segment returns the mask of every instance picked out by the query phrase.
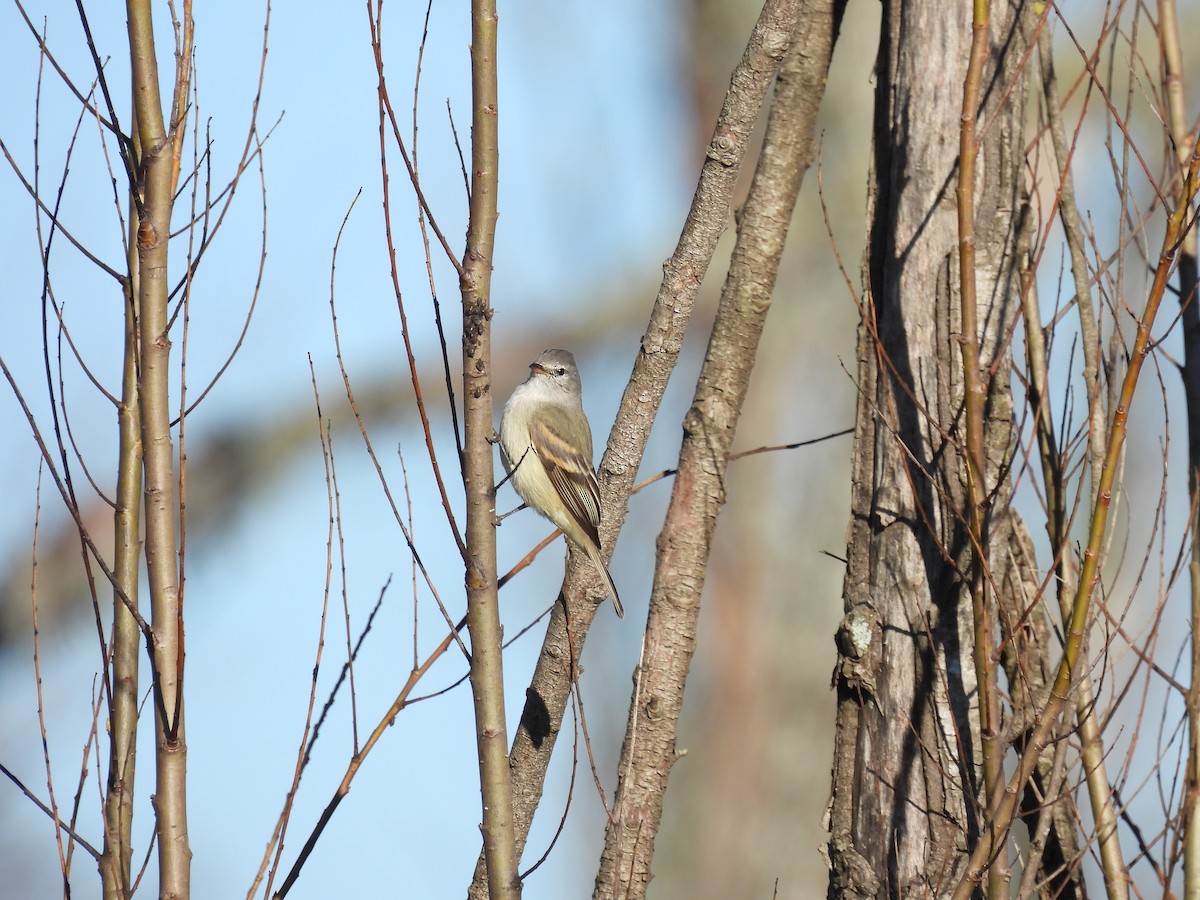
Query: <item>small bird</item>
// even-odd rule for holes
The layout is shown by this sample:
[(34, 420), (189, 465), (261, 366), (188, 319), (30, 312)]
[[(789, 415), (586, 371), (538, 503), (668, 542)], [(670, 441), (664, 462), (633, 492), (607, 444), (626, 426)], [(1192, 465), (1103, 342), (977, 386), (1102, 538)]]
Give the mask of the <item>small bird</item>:
[(623, 607), (602, 556), (598, 530), (600, 518), (599, 491), (592, 460), (593, 447), (590, 427), (583, 409), (580, 375), (572, 353), (559, 348), (544, 350), (530, 365), (530, 376), (515, 389), (505, 405), (500, 426), (501, 458), (515, 490), (526, 504), (555, 524), (573, 545), (585, 550), (604, 580), (618, 617), (623, 617)]

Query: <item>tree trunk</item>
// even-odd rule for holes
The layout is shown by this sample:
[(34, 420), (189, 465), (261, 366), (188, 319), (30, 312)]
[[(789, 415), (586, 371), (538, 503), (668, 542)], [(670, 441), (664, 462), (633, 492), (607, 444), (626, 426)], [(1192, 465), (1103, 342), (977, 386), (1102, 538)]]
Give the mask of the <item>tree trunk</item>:
[[(970, 581), (972, 558), (964, 435), (959, 262), (956, 196), (963, 89), (972, 37), (971, 6), (918, 0), (885, 0), (878, 61), (864, 297), (857, 353), (860, 396), (856, 426), (847, 570), (835, 684), (838, 699), (830, 822), (830, 898), (937, 897), (952, 890), (979, 832), (983, 794)], [(1011, 331), (1019, 310), (1018, 215), (1023, 206), (1023, 44), (1017, 22), (1023, 6), (1014, 0), (993, 4), (977, 121), (980, 142), (975, 186), (976, 298), (981, 379), (986, 389), (983, 471), (991, 545), (1003, 548), (1009, 521), (1007, 471), (1013, 439), (1009, 357)], [(1011, 554), (996, 552), (988, 562), (993, 590), (1003, 586)]]

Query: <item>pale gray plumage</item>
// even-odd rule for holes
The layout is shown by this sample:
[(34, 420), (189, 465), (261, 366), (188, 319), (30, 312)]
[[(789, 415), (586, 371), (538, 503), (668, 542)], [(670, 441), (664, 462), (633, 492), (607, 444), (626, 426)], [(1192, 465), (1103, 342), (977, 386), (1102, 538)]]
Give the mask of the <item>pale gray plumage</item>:
[(547, 349), (530, 364), (530, 376), (516, 388), (504, 407), (500, 428), (501, 459), (516, 491), (525, 503), (555, 524), (573, 544), (585, 550), (602, 576), (619, 617), (623, 616), (623, 607), (602, 556), (598, 531), (600, 519), (598, 487), (592, 461), (592, 436), (582, 405), (581, 381), (574, 358), (567, 350)]

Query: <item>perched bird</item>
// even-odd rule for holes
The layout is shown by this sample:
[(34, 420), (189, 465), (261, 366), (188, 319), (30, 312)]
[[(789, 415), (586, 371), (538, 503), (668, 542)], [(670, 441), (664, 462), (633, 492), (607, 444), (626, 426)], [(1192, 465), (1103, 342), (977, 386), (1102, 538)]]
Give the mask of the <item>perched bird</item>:
[(592, 460), (592, 435), (582, 404), (582, 388), (577, 366), (571, 352), (551, 348), (541, 353), (530, 365), (530, 376), (514, 390), (504, 407), (499, 433), (502, 461), (515, 489), (524, 502), (558, 527), (571, 543), (586, 552), (603, 578), (618, 616), (623, 618), (623, 608), (615, 586), (602, 557), (598, 530), (600, 515), (598, 487)]

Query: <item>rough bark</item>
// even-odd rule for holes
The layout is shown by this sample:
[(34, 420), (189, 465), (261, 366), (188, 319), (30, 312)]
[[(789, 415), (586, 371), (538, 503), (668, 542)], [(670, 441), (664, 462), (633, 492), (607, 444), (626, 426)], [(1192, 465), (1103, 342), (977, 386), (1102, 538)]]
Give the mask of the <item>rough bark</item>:
[(813, 157), (817, 117), (844, 2), (815, 0), (805, 5), (780, 69), (762, 151), (747, 200), (738, 217), (738, 237), (691, 408), (684, 418), (679, 466), (664, 527), (659, 537), (656, 569), (642, 660), (638, 670), (621, 759), (619, 784), (593, 897), (645, 897), (669, 779), (677, 758), (676, 731), (697, 633), (704, 582), (717, 519), (724, 502), (727, 464), (775, 285), (778, 269), (799, 189)]
[[(857, 415), (843, 623), (838, 634), (839, 659), (834, 678), (838, 699), (830, 824), (830, 897), (935, 897), (953, 888), (980, 828), (979, 737), (968, 578), (970, 553), (966, 464), (962, 451), (963, 395), (955, 191), (962, 93), (972, 33), (969, 5), (885, 1), (878, 62), (865, 286), (857, 354), (860, 401)], [(992, 7), (989, 62), (984, 73), (975, 208), (979, 367), (986, 386), (984, 475), (989, 515), (1005, 508), (1012, 432), (1008, 337), (1018, 310), (1019, 282), (1015, 252), (1022, 183), (1022, 51), (1016, 20), (1021, 4), (1009, 1)], [(1001, 585), (1007, 554), (996, 552), (987, 561), (994, 585)], [(999, 520), (990, 531), (994, 547), (1006, 545)]]

